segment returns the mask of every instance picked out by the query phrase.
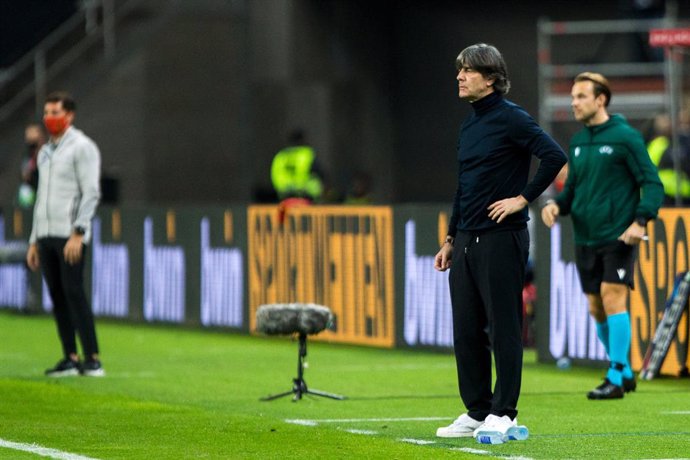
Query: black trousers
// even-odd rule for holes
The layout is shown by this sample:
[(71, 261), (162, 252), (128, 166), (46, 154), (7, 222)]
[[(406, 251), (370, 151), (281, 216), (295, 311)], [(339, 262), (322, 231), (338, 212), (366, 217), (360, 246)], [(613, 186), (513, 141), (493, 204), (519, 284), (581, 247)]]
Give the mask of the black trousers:
[(64, 257), (64, 249), (67, 239), (50, 237), (38, 239), (38, 246), (41, 270), (47, 284), (53, 305), (53, 312), (65, 358), (77, 351), (76, 337), (78, 333), (84, 355), (87, 359), (99, 352), (97, 340), (93, 313), (85, 295), (83, 284), (84, 263), (86, 247), (84, 245), (81, 262), (73, 265), (67, 264)]
[[(525, 230), (503, 231), (476, 235), (460, 232), (456, 235), (449, 278), (453, 315), (454, 343), (460, 394), (470, 417), (481, 421), (489, 414), (500, 416), (507, 415), (513, 420), (517, 415), (517, 404), (520, 392), (523, 353), (522, 338), (523, 304), (522, 296), (529, 245), (529, 232)], [(496, 367), (496, 383), (492, 392), (492, 348)]]

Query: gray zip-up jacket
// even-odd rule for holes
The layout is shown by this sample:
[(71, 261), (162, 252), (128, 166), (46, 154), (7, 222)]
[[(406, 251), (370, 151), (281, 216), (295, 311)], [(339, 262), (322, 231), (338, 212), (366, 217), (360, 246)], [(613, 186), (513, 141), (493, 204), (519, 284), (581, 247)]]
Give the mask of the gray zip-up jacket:
[(69, 238), (75, 227), (83, 227), (86, 231), (83, 238), (83, 243), (88, 243), (91, 236), (91, 221), (95, 213), (100, 197), (100, 153), (96, 144), (81, 131), (70, 126), (57, 144), (47, 142), (38, 153), (37, 162), (39, 177), (30, 244), (43, 237), (56, 237)]

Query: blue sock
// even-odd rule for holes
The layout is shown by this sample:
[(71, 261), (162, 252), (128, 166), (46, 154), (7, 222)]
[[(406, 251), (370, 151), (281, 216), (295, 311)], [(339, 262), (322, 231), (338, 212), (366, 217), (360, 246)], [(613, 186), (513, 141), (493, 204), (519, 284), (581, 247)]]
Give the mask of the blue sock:
[[(613, 366), (608, 370), (607, 377), (614, 385), (622, 386), (622, 378), (632, 378), (632, 371), (628, 359), (631, 343), (631, 327), (629, 313), (627, 312), (620, 313), (608, 316), (607, 320), (609, 332), (609, 356)], [(613, 363), (618, 363), (624, 365), (623, 371), (614, 368)]]
[(607, 355), (610, 359), (609, 348), (609, 329), (607, 321), (605, 321), (600, 323), (596, 321), (596, 327), (597, 335), (600, 341), (603, 345), (605, 349)]

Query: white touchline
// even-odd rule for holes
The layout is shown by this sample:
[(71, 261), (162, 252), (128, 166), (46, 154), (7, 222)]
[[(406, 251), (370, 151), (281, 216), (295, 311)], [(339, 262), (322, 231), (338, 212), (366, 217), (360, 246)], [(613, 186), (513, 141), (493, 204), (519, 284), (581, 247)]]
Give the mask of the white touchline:
[(462, 448), (458, 447), (459, 448), (451, 448), (450, 450), (456, 451), (460, 451), (473, 454), (482, 455), (491, 455), (491, 452), (485, 450), (463, 447)]
[[(399, 418), (356, 418), (348, 419), (284, 419), (284, 422), (294, 424), (305, 426), (317, 426), (321, 423), (349, 423), (372, 422), (391, 422), (414, 421), (429, 421), (452, 420), (454, 417), (403, 417)], [(498, 456), (494, 453), (489, 451), (465, 447), (453, 447), (448, 450), (455, 451), (461, 451), (467, 453), (498, 458), (505, 460), (534, 460), (528, 457), (514, 456)], [(409, 438), (400, 438), (396, 441), (420, 445), (429, 445), (439, 443), (437, 441)], [(343, 431), (355, 434), (372, 435), (376, 435), (380, 433), (374, 431), (359, 429), (343, 429)]]
[(286, 419), (285, 422), (288, 423), (299, 425), (310, 426), (317, 426), (318, 424), (317, 422), (310, 420), (290, 419)]
[(67, 452), (65, 452), (55, 449), (43, 447), (36, 444), (29, 444), (10, 441), (0, 438), (0, 448), (5, 448), (27, 452), (42, 456), (60, 460), (97, 460), (93, 458)]
[(499, 458), (505, 460), (534, 460), (530, 457), (514, 456), (496, 456), (496, 454), (489, 451), (471, 448), (462, 447), (464, 448), (451, 448), (450, 450), (456, 451), (460, 451), (471, 454), (489, 456), (493, 458)]
[(420, 439), (406, 438), (402, 438), (397, 440), (399, 440), (399, 441), (413, 444), (422, 445), (435, 444), (436, 442), (437, 441), (424, 440)]
[(342, 431), (345, 431), (353, 434), (372, 435), (377, 435), (378, 433), (379, 432), (370, 430), (352, 429), (346, 429)]
[(661, 414), (672, 415), (690, 415), (690, 411), (664, 411), (666, 412), (661, 412)]
[(415, 421), (430, 421), (453, 420), (453, 417), (410, 417), (404, 418), (375, 418), (341, 419), (285, 419), (284, 421), (287, 423), (311, 426), (315, 426), (321, 423), (350, 423), (373, 422), (392, 422)]

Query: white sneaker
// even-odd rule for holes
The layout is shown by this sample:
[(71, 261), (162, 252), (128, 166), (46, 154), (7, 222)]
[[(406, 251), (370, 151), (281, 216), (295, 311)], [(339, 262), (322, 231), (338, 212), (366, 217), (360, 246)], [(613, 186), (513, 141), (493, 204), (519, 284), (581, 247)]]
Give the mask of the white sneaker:
[(457, 418), (454, 422), (447, 426), (438, 428), (436, 434), (437, 437), (451, 438), (462, 437), (471, 437), (476, 429), (481, 426), (483, 422), (474, 419), (465, 413)]
[(473, 434), (477, 442), (485, 444), (501, 444), (509, 440), (509, 431), (513, 432), (517, 425), (517, 419), (512, 420), (506, 415), (499, 417), (490, 413), (486, 418), (483, 424), (474, 430)]

